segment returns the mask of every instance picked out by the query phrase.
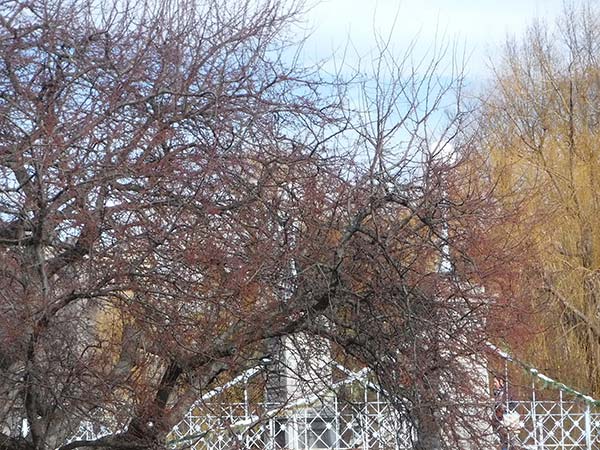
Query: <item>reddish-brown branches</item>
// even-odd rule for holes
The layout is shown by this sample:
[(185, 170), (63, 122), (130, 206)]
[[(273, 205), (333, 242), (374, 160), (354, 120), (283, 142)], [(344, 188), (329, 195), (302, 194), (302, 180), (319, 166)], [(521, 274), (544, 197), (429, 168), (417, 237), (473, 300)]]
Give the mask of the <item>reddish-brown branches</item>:
[[(138, 8), (129, 3), (18, 1), (1, 3), (0, 42), (0, 379), (0, 421), (7, 433), (0, 437), (0, 449), (31, 449), (91, 447), (148, 448), (158, 445), (200, 395), (243, 372), (268, 353), (272, 340), (299, 333), (327, 338), (356, 364), (372, 366), (385, 388), (409, 411), (418, 429), (419, 446), (440, 445), (444, 432), (436, 412), (477, 382), (470, 359), (483, 339), (484, 300), (472, 284), (485, 276), (468, 263), (472, 236), (461, 231), (483, 211), (481, 193), (457, 182), (463, 161), (451, 146), (461, 128), (460, 71), (443, 79), (435, 73), (444, 55), (433, 55), (431, 64), (409, 69), (407, 60), (394, 60), (382, 45), (371, 76), (355, 91), (356, 84), (335, 85), (286, 62), (283, 32), (296, 18), (297, 5), (277, 2), (169, 2), (166, 6)], [(93, 441), (65, 442), (85, 420), (105, 426), (115, 434)], [(457, 109), (448, 125), (438, 129), (426, 126), (442, 101), (451, 97)]]

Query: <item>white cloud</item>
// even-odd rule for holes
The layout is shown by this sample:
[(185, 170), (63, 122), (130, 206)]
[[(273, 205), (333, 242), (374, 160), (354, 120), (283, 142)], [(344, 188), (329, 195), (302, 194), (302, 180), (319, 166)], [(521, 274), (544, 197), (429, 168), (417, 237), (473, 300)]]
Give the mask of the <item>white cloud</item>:
[(485, 71), (487, 56), (504, 42), (506, 35), (520, 35), (534, 18), (542, 18), (551, 22), (559, 15), (562, 9), (563, 0), (403, 0), (326, 0), (313, 8), (308, 16), (309, 24), (314, 32), (305, 49), (306, 58), (319, 59), (343, 48), (349, 38), (362, 55), (373, 46), (373, 32), (387, 34), (393, 29), (392, 42), (400, 51), (418, 35), (417, 52), (424, 52), (435, 43), (456, 42), (470, 54), (469, 71), (478, 75)]

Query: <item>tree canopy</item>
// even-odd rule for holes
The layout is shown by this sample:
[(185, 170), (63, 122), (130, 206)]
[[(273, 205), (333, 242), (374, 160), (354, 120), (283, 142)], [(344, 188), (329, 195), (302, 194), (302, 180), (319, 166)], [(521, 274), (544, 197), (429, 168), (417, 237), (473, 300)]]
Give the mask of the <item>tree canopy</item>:
[(598, 286), (599, 253), (598, 212), (599, 203), (598, 156), (598, 100), (600, 93), (600, 67), (598, 59), (598, 12), (590, 4), (567, 8), (555, 28), (539, 22), (532, 26), (522, 41), (508, 41), (502, 62), (497, 63), (496, 78), (485, 95), (481, 119), (480, 140), (483, 152), (491, 158), (492, 177), (498, 184), (498, 193), (507, 208), (520, 208), (520, 225), (510, 230), (530, 242), (532, 251), (530, 263), (523, 265), (519, 288), (532, 306), (539, 333), (526, 351), (529, 360), (549, 368), (560, 378), (597, 395), (600, 391), (600, 334)]
[[(7, 0), (0, 5), (0, 390), (0, 449), (153, 448), (164, 446), (165, 437), (199, 397), (268, 357), (272, 340), (299, 333), (328, 339), (344, 357), (373, 369), (381, 381), (411, 413), (418, 430), (418, 448), (442, 448), (440, 407), (451, 412), (448, 399), (474, 384), (463, 359), (478, 353), (485, 338), (482, 322), (486, 302), (477, 286), (499, 269), (488, 248), (476, 243), (485, 234), (487, 213), (494, 210), (493, 200), (463, 162), (470, 143), (463, 135), (462, 72), (457, 68), (449, 78), (436, 72), (443, 54), (434, 54), (430, 62), (411, 67), (409, 58), (396, 58), (381, 40), (367, 75), (357, 73), (346, 80), (297, 63), (289, 31), (302, 13), (295, 2), (172, 1), (163, 5), (92, 1)], [(91, 441), (67, 442), (83, 420), (105, 425), (113, 434)], [(442, 107), (449, 120), (439, 120)]]

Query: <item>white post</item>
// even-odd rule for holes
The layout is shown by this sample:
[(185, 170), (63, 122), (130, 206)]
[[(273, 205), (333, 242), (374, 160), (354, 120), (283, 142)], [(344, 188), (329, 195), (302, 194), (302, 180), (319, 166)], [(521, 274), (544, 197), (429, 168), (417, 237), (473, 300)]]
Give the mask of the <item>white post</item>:
[[(510, 411), (509, 394), (510, 390), (510, 385), (508, 373), (508, 361), (506, 358), (504, 361), (504, 388), (503, 386), (504, 392), (504, 401), (505, 399), (504, 414), (502, 415), (507, 415)], [(513, 432), (509, 429), (506, 430), (508, 442), (507, 444), (509, 449), (513, 450), (512, 449)]]
[(545, 450), (544, 443), (545, 445), (545, 439), (544, 426), (543, 421), (537, 424), (537, 428), (539, 436), (538, 448), (541, 450)]
[(267, 444), (266, 446), (268, 450), (272, 450), (275, 449), (275, 432), (274, 419), (273, 417), (269, 417), (268, 422), (268, 435), (267, 440), (268, 438)]
[(505, 411), (508, 412), (509, 408), (509, 392), (510, 384), (509, 386), (508, 367), (508, 361), (506, 358), (504, 361), (505, 368), (504, 366), (504, 390), (505, 404)]
[[(248, 382), (249, 381), (245, 380), (244, 385), (244, 411), (245, 419), (246, 423), (250, 424), (250, 410), (249, 405), (248, 386)], [(244, 435), (244, 439), (246, 448), (250, 448), (250, 427), (247, 426), (242, 432)]]
[(564, 408), (563, 401), (563, 392), (561, 389), (559, 392), (560, 420), (560, 435), (561, 437), (560, 442), (561, 448), (564, 448), (565, 440), (565, 431), (566, 433), (565, 424)]
[(534, 443), (535, 447), (543, 449), (542, 444), (538, 440), (538, 428), (536, 410), (536, 397), (535, 382), (535, 378), (532, 378), (532, 393), (531, 412), (533, 432)]
[(312, 430), (309, 429), (308, 413), (307, 408), (304, 408), (303, 415), (303, 422), (302, 426), (301, 431), (300, 431), (303, 436), (303, 441), (304, 441), (302, 449), (303, 448), (309, 450), (309, 434)]
[(590, 404), (586, 402), (585, 417), (585, 432), (586, 446), (586, 450), (592, 450), (592, 442), (591, 419), (591, 411)]
[(287, 447), (293, 449), (299, 449), (301, 446), (299, 440), (300, 440), (299, 429), (299, 417), (296, 411), (292, 411), (292, 414), (289, 418), (286, 425), (287, 430), (286, 437), (289, 441), (285, 443)]
[(362, 383), (363, 393), (363, 406), (362, 408), (363, 412), (362, 417), (363, 415), (363, 423), (361, 424), (362, 430), (362, 440), (363, 450), (369, 450), (368, 439), (368, 431), (367, 429), (369, 420), (368, 415), (368, 402), (367, 387), (366, 383)]
[(338, 397), (336, 392), (334, 395), (334, 418), (335, 416), (333, 433), (334, 443), (334, 449), (339, 450), (340, 446), (340, 441), (341, 437), (339, 435), (340, 431), (340, 424), (339, 420), (340, 416), (340, 412), (338, 402)]

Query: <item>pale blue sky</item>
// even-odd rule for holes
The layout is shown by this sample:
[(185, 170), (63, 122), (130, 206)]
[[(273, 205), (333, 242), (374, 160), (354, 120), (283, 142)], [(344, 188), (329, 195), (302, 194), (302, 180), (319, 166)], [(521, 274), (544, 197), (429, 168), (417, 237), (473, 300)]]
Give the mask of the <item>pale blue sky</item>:
[(355, 0), (324, 0), (316, 5), (308, 14), (308, 23), (313, 32), (305, 48), (307, 58), (325, 56), (343, 47), (349, 38), (360, 53), (366, 52), (372, 45), (373, 30), (386, 34), (393, 27), (393, 44), (400, 51), (418, 35), (418, 52), (430, 47), (443, 34), (443, 42), (455, 41), (465, 48), (470, 57), (468, 67), (469, 74), (476, 78), (485, 77), (488, 57), (497, 53), (507, 34), (517, 36), (521, 35), (534, 18), (540, 18), (552, 23), (563, 9), (563, 0)]

